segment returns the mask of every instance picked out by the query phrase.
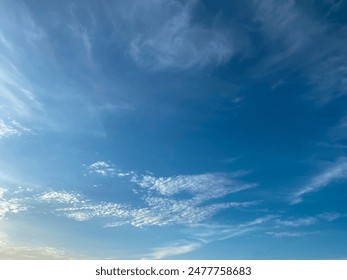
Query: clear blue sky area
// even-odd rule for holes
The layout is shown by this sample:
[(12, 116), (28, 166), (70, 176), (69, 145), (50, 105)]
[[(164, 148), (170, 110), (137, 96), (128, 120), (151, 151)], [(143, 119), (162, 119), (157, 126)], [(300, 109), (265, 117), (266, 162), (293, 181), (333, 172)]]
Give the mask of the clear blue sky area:
[(297, 259), (347, 259), (347, 1), (341, 0), (258, 0), (241, 1), (203, 0), (52, 1), (42, 0), (22, 1), (0, 0), (0, 258), (7, 259)]

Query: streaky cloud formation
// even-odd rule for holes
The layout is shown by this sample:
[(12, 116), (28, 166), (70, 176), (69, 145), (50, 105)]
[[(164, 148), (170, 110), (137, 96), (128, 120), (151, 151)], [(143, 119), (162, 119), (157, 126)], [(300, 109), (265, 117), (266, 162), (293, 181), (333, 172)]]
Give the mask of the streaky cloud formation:
[(174, 256), (188, 253), (197, 249), (202, 245), (200, 243), (194, 242), (180, 241), (182, 242), (177, 242), (174, 244), (168, 246), (153, 248), (151, 253), (148, 254), (142, 257), (142, 259), (166, 259)]
[(267, 235), (268, 233), (268, 235), (280, 238), (287, 237), (300, 237), (308, 235), (310, 233), (302, 232), (266, 232)]
[(343, 216), (339, 213), (324, 213), (314, 216), (296, 219), (286, 220), (277, 219), (276, 221), (279, 225), (289, 227), (293, 227), (310, 226), (316, 224), (321, 221), (326, 221), (331, 222), (336, 220), (342, 217)]
[(291, 203), (294, 204), (299, 203), (303, 201), (303, 196), (304, 196), (313, 192), (316, 192), (323, 188), (328, 187), (330, 184), (338, 182), (347, 178), (347, 160), (345, 157), (341, 157), (329, 166), (319, 174), (310, 179), (309, 183), (302, 187), (294, 193), (291, 198)]

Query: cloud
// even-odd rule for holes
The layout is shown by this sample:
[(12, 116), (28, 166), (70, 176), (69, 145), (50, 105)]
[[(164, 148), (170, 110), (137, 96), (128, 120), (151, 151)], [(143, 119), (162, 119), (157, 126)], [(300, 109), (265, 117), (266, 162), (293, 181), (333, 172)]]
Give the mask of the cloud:
[[(77, 201), (71, 198), (74, 195), (65, 193), (64, 194), (44, 195), (45, 198), (50, 197), (43, 202), (52, 202), (53, 196), (55, 201), (61, 202), (67, 204), (72, 204), (65, 207), (52, 208), (52, 212), (59, 215), (62, 215), (77, 221), (86, 221), (95, 218), (111, 218), (113, 222), (106, 222), (105, 227), (116, 227), (129, 224), (135, 227), (140, 227), (158, 225), (156, 226), (173, 225), (190, 225), (202, 222), (211, 217), (219, 211), (223, 209), (242, 207), (250, 207), (256, 205), (256, 202), (242, 202), (218, 203), (205, 206), (199, 206), (191, 200), (179, 200), (155, 197), (147, 197), (145, 201), (145, 207), (139, 208), (125, 204), (115, 203), (97, 202), (89, 200)], [(40, 198), (42, 202), (42, 196)]]
[[(259, 205), (261, 201), (225, 201), (225, 196), (256, 186), (239, 181), (239, 177), (247, 173), (243, 171), (227, 174), (210, 174), (178, 176), (163, 178), (146, 175), (137, 175), (134, 171), (120, 173), (113, 163), (102, 161), (98, 161), (86, 167), (91, 173), (106, 176), (117, 177), (121, 176), (133, 184), (133, 193), (141, 202), (134, 205), (130, 202), (117, 203), (93, 200), (78, 192), (51, 189), (43, 192), (36, 190), (19, 188), (10, 194), (16, 197), (1, 204), (3, 216), (9, 212), (14, 212), (23, 209), (22, 202), (28, 207), (43, 209), (47, 213), (66, 217), (80, 222), (95, 219), (101, 219), (105, 227), (116, 227), (128, 224), (135, 227), (181, 225), (189, 226), (207, 221), (221, 210), (248, 208)], [(222, 202), (217, 200), (223, 198)]]
[[(123, 177), (128, 180), (136, 186), (133, 190), (135, 195), (140, 196), (145, 206), (140, 208), (121, 204), (84, 205), (81, 207), (60, 209), (60, 211), (69, 217), (80, 221), (90, 219), (97, 216), (110, 217), (117, 217), (118, 220), (107, 223), (105, 227), (116, 227), (125, 224), (130, 224), (136, 227), (152, 225), (174, 225), (172, 224), (188, 225), (198, 223), (207, 220), (221, 210), (231, 208), (243, 208), (258, 205), (260, 201), (227, 202), (219, 203), (217, 202), (211, 203), (212, 199), (216, 200), (227, 196), (228, 195), (252, 188), (258, 185), (241, 182), (240, 177), (249, 173), (246, 171), (239, 171), (232, 173), (210, 173), (194, 175), (181, 175), (169, 177), (156, 177), (152, 174), (148, 175), (140, 175), (133, 171), (127, 172), (122, 171), (116, 167), (113, 163), (104, 161), (98, 161), (86, 167), (90, 174), (96, 174), (109, 177)], [(108, 214), (102, 214), (105, 207), (114, 208), (114, 211), (108, 211)]]
[(96, 218), (106, 218), (105, 227), (117, 227), (122, 225), (129, 224), (135, 227), (174, 225), (190, 225), (206, 221), (221, 210), (233, 208), (237, 209), (250, 207), (258, 205), (260, 201), (253, 201), (211, 202), (212, 199), (216, 200), (224, 197), (230, 194), (251, 188), (257, 185), (244, 183), (239, 180), (240, 176), (247, 174), (244, 170), (228, 174), (207, 174), (166, 177), (157, 177), (150, 175), (138, 175), (134, 171), (126, 172), (120, 171), (112, 162), (98, 161), (86, 167), (90, 174), (95, 174), (110, 177), (123, 177), (135, 185), (134, 194), (140, 198), (143, 203), (141, 207), (123, 203), (98, 202), (85, 198), (80, 194), (64, 192), (49, 191), (39, 196), (39, 201), (49, 203), (65, 203), (64, 207), (52, 208), (51, 212), (79, 221), (85, 221)]
[(307, 226), (312, 225), (317, 223), (318, 219), (315, 217), (307, 217), (309, 218), (304, 218), (293, 220), (279, 220), (277, 221), (280, 225), (285, 226), (294, 227)]
[(90, 174), (96, 174), (101, 175), (105, 177), (124, 177), (129, 176), (134, 174), (134, 172), (133, 171), (129, 172), (124, 172), (119, 169), (113, 164), (109, 162), (102, 161), (98, 161), (89, 165), (87, 168)]
[[(37, 118), (39, 113), (42, 113), (43, 105), (39, 100), (34, 88), (34, 83), (30, 80), (27, 69), (33, 67), (33, 61), (39, 60), (30, 52), (30, 63), (26, 64), (29, 55), (25, 51), (31, 51), (33, 46), (33, 42), (37, 42), (39, 32), (24, 5), (5, 1), (1, 3), (0, 16), (0, 49), (1, 53), (0, 58), (0, 138), (14, 136), (18, 136), (33, 131), (27, 128), (28, 124)], [(22, 49), (23, 45), (27, 46)]]
[[(347, 112), (331, 130), (330, 128), (329, 135), (331, 140), (335, 143), (347, 139)], [(339, 148), (344, 145), (340, 145)]]
[(210, 26), (199, 24), (193, 17), (194, 11), (197, 1), (187, 1), (183, 2), (175, 0), (152, 1), (152, 0), (145, 3), (141, 1), (132, 1), (129, 7), (125, 8), (130, 11), (126, 16), (126, 25), (132, 32), (132, 38), (130, 38), (130, 55), (133, 60), (140, 65), (151, 69), (158, 70), (170, 68), (185, 69), (196, 67), (202, 67), (213, 64), (221, 64), (226, 62), (238, 51), (235, 42), (231, 36), (230, 31), (220, 29), (212, 24)]
[[(263, 75), (271, 74), (279, 70), (288, 70), (300, 73), (306, 80), (309, 85), (312, 86), (312, 90), (305, 94), (304, 96), (318, 104), (323, 105), (334, 99), (346, 94), (347, 84), (347, 68), (345, 46), (347, 44), (346, 35), (346, 29), (336, 25), (336, 22), (331, 21), (326, 17), (313, 17), (314, 13), (308, 13), (298, 2), (291, 0), (284, 3), (274, 0), (254, 0), (251, 5), (254, 13), (254, 19), (259, 26), (260, 33), (267, 44), (266, 52), (268, 52), (260, 66), (256, 68), (257, 72)], [(327, 5), (332, 8), (331, 3)], [(340, 6), (336, 4), (335, 9)]]
[(297, 232), (266, 232), (267, 235), (270, 235), (276, 237), (300, 237), (305, 236), (311, 233)]
[(317, 224), (318, 222), (325, 221), (331, 222), (336, 220), (342, 217), (342, 215), (338, 213), (324, 213), (309, 217), (304, 218), (285, 220), (277, 219), (276, 222), (281, 226), (290, 227), (294, 227), (309, 226)]
[(188, 230), (185, 231), (185, 235), (189, 235), (190, 240), (180, 240), (174, 243), (167, 246), (158, 247), (153, 249), (151, 253), (145, 255), (143, 258), (148, 259), (165, 259), (177, 255), (185, 254), (193, 251), (203, 246), (203, 245), (217, 241), (229, 239), (238, 236), (245, 234), (258, 229), (260, 225), (264, 224), (274, 219), (274, 216), (270, 215), (269, 216), (261, 217), (256, 219), (252, 221), (246, 222), (242, 224), (230, 225), (208, 224), (195, 224), (190, 226)]
[(21, 204), (18, 198), (6, 198), (6, 193), (8, 193), (8, 190), (5, 188), (1, 188), (0, 186), (0, 220), (4, 219), (5, 218), (7, 214), (14, 213), (18, 213), (27, 210), (27, 207)]
[(148, 254), (143, 257), (143, 259), (166, 259), (173, 256), (185, 254), (195, 250), (202, 246), (201, 245), (200, 243), (195, 242), (179, 241), (181, 242), (176, 242), (175, 244), (167, 246), (154, 248), (151, 253)]
[(88, 169), (90, 173), (95, 173), (104, 176), (115, 176), (116, 174), (116, 169), (114, 165), (106, 162), (104, 161), (98, 161), (88, 166)]
[(31, 130), (23, 126), (18, 122), (13, 120), (6, 122), (4, 120), (0, 119), (0, 139), (12, 136), (20, 136), (24, 133), (28, 133), (32, 131)]
[(220, 198), (232, 193), (238, 192), (258, 186), (255, 184), (249, 184), (238, 181), (238, 177), (239, 177), (247, 173), (243, 171), (232, 173), (231, 174), (211, 173), (195, 175), (183, 175), (171, 177), (156, 177), (149, 175), (132, 177), (132, 181), (144, 188), (157, 192), (162, 195), (166, 196), (170, 196), (185, 192), (194, 196), (194, 199), (201, 202), (206, 200)]
[(327, 187), (331, 184), (343, 180), (347, 178), (347, 160), (345, 157), (341, 157), (320, 173), (311, 178), (309, 182), (293, 194), (292, 193), (291, 200), (292, 204), (294, 204), (302, 202), (303, 196), (310, 193), (319, 191), (319, 190)]
[[(13, 48), (11, 53), (4, 55), (0, 55), (0, 103), (1, 101), (0, 110), (0, 118), (3, 111), (12, 117), (21, 118), (31, 118), (38, 112), (42, 111), (42, 106), (33, 90), (33, 84), (28, 79), (26, 74), (21, 70), (22, 66), (18, 61), (20, 56), (18, 48)], [(10, 39), (5, 39), (9, 42), (10, 42)]]
[(80, 203), (81, 201), (81, 195), (79, 194), (69, 193), (64, 191), (64, 192), (53, 191), (49, 191), (44, 193), (39, 196), (39, 200), (47, 202), (56, 202), (60, 203), (73, 204)]
[[(254, 13), (254, 20), (258, 23), (260, 28), (265, 36), (265, 40), (269, 41), (273, 43), (276, 42), (277, 46), (274, 46), (274, 55), (271, 60), (271, 64), (275, 64), (280, 63), (294, 54), (301, 51), (306, 46), (311, 43), (311, 38), (319, 33), (315, 28), (313, 20), (306, 14), (297, 7), (295, 1), (291, 0), (281, 3), (275, 0), (252, 0), (252, 6)], [(306, 36), (309, 31), (310, 37)]]

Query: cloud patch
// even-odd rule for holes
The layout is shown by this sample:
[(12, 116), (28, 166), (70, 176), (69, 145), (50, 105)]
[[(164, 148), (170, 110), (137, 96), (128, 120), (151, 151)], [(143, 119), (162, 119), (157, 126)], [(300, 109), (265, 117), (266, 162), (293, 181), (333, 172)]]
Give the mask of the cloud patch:
[(24, 133), (27, 133), (31, 131), (31, 130), (23, 126), (18, 122), (13, 120), (6, 122), (4, 120), (0, 119), (0, 139), (12, 136), (20, 136)]
[(6, 216), (7, 215), (11, 213), (18, 213), (27, 210), (27, 207), (21, 204), (19, 199), (15, 198), (8, 198), (6, 197), (6, 193), (8, 193), (8, 190), (5, 188), (0, 187), (0, 220), (4, 219)]

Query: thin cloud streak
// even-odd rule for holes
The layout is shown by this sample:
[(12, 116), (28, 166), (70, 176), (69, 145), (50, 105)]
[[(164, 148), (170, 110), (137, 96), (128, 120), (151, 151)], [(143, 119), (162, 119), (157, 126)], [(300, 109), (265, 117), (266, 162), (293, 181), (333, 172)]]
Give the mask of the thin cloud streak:
[(201, 243), (196, 242), (180, 241), (182, 242), (177, 242), (174, 244), (167, 246), (159, 247), (152, 249), (152, 252), (142, 257), (142, 259), (152, 259), (156, 260), (161, 259), (166, 259), (171, 257), (188, 253), (193, 251), (201, 247)]
[(341, 157), (334, 163), (324, 170), (319, 174), (313, 177), (309, 182), (309, 183), (302, 187), (291, 196), (291, 204), (295, 204), (299, 203), (303, 201), (303, 196), (304, 196), (313, 192), (316, 192), (322, 189), (327, 187), (331, 184), (347, 178), (347, 160), (345, 157)]
[(306, 218), (292, 219), (283, 220), (278, 218), (275, 222), (281, 226), (290, 227), (296, 227), (311, 226), (323, 221), (332, 222), (343, 217), (344, 216), (339, 213), (323, 213), (315, 216), (305, 217)]

